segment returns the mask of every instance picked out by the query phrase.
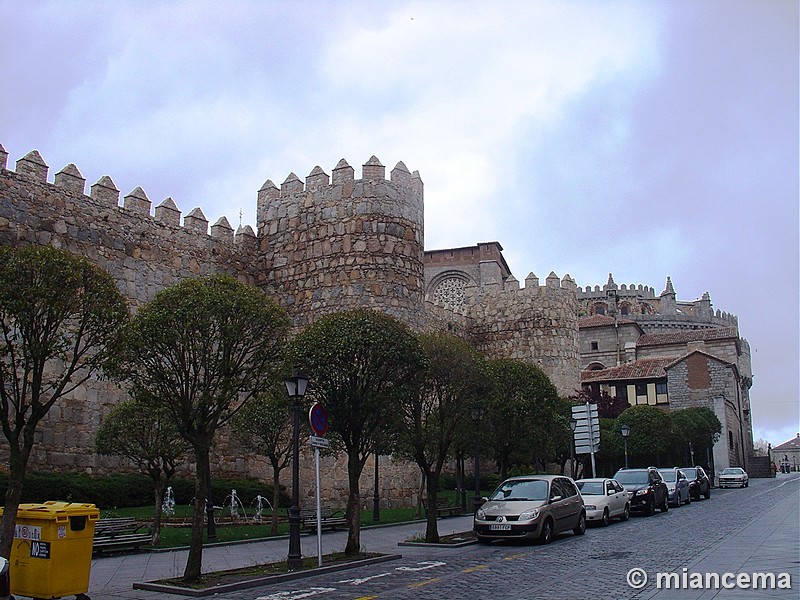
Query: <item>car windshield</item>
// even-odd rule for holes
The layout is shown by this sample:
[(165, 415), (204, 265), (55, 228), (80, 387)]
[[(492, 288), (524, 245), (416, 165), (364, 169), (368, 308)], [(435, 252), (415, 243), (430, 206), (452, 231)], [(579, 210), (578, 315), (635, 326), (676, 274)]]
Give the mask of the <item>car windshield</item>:
[(545, 480), (529, 479), (531, 480), (511, 480), (505, 482), (495, 490), (489, 499), (495, 501), (523, 501), (527, 500), (540, 501), (545, 501), (548, 497), (548, 482)]
[(742, 470), (739, 468), (725, 468), (722, 472), (722, 474), (735, 475), (737, 475), (742, 474)]
[(688, 479), (695, 479), (697, 476), (696, 469), (694, 468), (686, 468), (688, 469), (684, 469), (684, 473)]
[(677, 474), (676, 476), (676, 471), (672, 470), (664, 470), (666, 471), (661, 471), (662, 479), (666, 482), (675, 482), (676, 480)]
[(642, 484), (648, 484), (648, 472), (639, 470), (631, 470), (629, 471), (619, 471), (614, 477), (621, 485)]
[(605, 495), (605, 490), (603, 482), (595, 482), (577, 481), (576, 484), (583, 495)]

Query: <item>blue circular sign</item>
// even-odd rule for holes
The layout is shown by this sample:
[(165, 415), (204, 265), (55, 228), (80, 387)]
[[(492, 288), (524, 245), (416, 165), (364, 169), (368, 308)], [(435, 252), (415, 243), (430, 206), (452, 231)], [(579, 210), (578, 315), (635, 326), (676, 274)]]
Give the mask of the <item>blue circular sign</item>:
[(329, 428), (329, 417), (327, 409), (321, 404), (317, 402), (313, 404), (309, 412), (309, 421), (311, 428), (315, 435), (322, 437), (326, 434)]

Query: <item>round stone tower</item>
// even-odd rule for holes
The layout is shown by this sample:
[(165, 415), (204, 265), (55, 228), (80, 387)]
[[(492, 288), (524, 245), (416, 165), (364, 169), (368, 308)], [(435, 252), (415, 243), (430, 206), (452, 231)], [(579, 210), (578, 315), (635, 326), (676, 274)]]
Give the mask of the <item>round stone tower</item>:
[(410, 173), (401, 161), (391, 172), (390, 181), (385, 178), (385, 168), (374, 155), (363, 167), (361, 179), (354, 179), (354, 169), (343, 159), (334, 167), (331, 178), (317, 165), (306, 178), (305, 184), (292, 172), (279, 188), (268, 179), (258, 194), (258, 228), (264, 267), (258, 277), (262, 287), (274, 291), (277, 300), (283, 303), (294, 320), (295, 326), (300, 327), (325, 314), (357, 308), (371, 308), (392, 315), (418, 330), (423, 324), (422, 310), (424, 294), (423, 237), (423, 185), (418, 172)]

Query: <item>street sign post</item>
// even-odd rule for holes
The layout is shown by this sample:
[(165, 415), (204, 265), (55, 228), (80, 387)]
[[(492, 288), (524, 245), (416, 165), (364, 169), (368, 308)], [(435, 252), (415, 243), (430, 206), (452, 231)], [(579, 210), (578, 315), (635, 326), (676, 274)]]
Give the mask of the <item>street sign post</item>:
[(320, 448), (330, 448), (330, 441), (323, 437), (327, 432), (329, 428), (329, 417), (327, 409), (321, 404), (317, 402), (311, 406), (309, 413), (309, 420), (310, 426), (315, 435), (309, 436), (309, 444), (314, 447), (315, 457), (316, 501), (317, 544), (318, 554), (318, 566), (322, 567), (321, 524), (321, 507), (320, 474), (319, 458)]

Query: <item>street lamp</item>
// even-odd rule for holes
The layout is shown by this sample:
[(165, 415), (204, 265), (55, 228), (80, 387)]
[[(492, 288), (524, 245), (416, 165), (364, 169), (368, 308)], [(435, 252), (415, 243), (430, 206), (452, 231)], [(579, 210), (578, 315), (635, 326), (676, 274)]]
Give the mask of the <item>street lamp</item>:
[(695, 466), (695, 462), (694, 455), (693, 445), (691, 441), (688, 442), (690, 455), (691, 463), (690, 461), (691, 466)]
[(479, 426), (484, 414), (484, 409), (479, 406), (472, 410), (471, 417), (475, 427), (475, 443), (474, 466), (474, 485), (473, 512), (476, 512), (482, 503), (480, 492), (480, 431)]
[(570, 447), (570, 468), (571, 476), (574, 480), (576, 473), (575, 474), (574, 458), (574, 433), (577, 427), (578, 422), (574, 416), (570, 416), (569, 421), (569, 425), (571, 430)]
[(628, 468), (628, 459), (627, 440), (630, 434), (630, 427), (626, 424), (622, 424), (620, 431), (623, 438), (624, 444), (625, 468)]
[(299, 423), (302, 398), (305, 394), (308, 383), (308, 377), (297, 368), (293, 368), (292, 376), (284, 381), (288, 395), (292, 402), (292, 492), (291, 505), (288, 516), (289, 528), (289, 549), (287, 559), (287, 567), (292, 570), (303, 566), (300, 542), (299, 476)]

